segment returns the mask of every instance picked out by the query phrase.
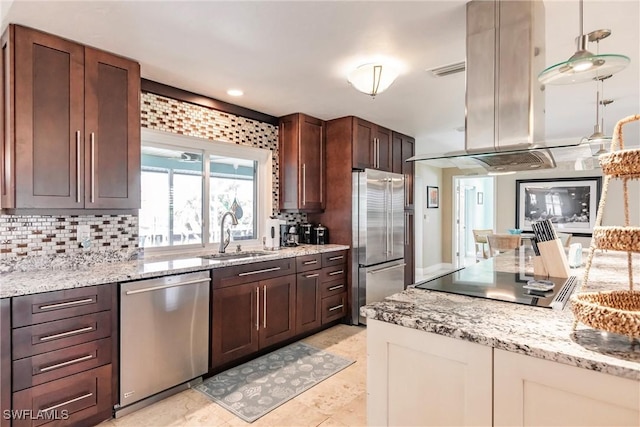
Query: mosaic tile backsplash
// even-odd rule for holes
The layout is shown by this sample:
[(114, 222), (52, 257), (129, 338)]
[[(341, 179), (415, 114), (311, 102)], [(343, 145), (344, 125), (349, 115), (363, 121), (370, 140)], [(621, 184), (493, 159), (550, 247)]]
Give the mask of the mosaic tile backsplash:
[[(65, 268), (71, 266), (126, 260), (136, 252), (138, 240), (138, 218), (133, 215), (62, 215), (58, 216), (36, 215), (0, 215), (0, 272), (19, 270), (34, 270), (48, 268)], [(278, 206), (278, 130), (276, 126), (149, 93), (143, 93), (141, 99), (141, 127), (213, 140), (268, 149), (273, 152), (273, 187), (272, 191), (274, 211)], [(76, 230), (79, 225), (90, 225), (92, 246), (87, 249), (81, 248)], [(274, 213), (278, 218), (299, 223), (306, 221), (306, 214)]]

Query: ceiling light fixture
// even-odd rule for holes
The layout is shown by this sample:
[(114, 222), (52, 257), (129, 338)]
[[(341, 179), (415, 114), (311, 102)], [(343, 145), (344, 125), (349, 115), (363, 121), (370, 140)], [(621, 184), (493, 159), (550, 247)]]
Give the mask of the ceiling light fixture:
[(348, 74), (348, 82), (357, 90), (373, 97), (387, 89), (395, 80), (399, 74), (397, 70), (393, 66), (386, 64), (374, 63), (370, 63), (359, 66)]
[(227, 94), (231, 96), (238, 97), (243, 95), (244, 94), (242, 90), (238, 89), (229, 89), (228, 91), (227, 89)]
[(577, 50), (568, 60), (549, 67), (539, 74), (538, 79), (542, 84), (569, 84), (586, 82), (595, 78), (600, 75), (610, 75), (622, 70), (629, 64), (630, 59), (624, 55), (612, 54), (597, 54), (595, 55), (587, 50), (587, 43), (600, 40), (610, 35), (611, 30), (599, 30), (588, 34), (584, 34), (583, 27), (583, 0), (579, 0), (579, 23), (580, 33), (577, 42)]

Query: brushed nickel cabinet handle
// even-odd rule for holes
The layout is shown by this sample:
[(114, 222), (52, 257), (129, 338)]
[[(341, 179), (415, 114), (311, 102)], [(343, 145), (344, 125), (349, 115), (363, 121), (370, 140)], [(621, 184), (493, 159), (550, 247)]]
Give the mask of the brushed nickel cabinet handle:
[(263, 328), (267, 329), (267, 288), (265, 284), (263, 287)]
[(41, 412), (47, 412), (58, 408), (78, 401), (93, 396), (93, 393), (90, 392), (86, 394), (55, 405), (42, 409)]
[(80, 204), (80, 189), (81, 167), (80, 152), (81, 146), (80, 135), (80, 130), (77, 130), (76, 133), (76, 202)]
[(281, 267), (272, 267), (274, 268), (269, 268), (260, 270), (252, 271), (241, 273), (238, 274), (238, 276), (248, 276), (263, 273), (268, 272), (277, 271), (281, 269)]
[(377, 168), (380, 168), (380, 142), (379, 138), (376, 138), (377, 142)]
[(94, 356), (90, 354), (85, 356), (84, 356), (74, 359), (45, 367), (38, 370), (42, 373), (55, 369), (77, 363), (94, 358)]
[(303, 181), (302, 183), (303, 199), (302, 204), (305, 205), (306, 205), (306, 164), (303, 163), (302, 168)]
[(344, 287), (344, 285), (342, 284), (340, 285), (333, 286), (329, 288), (328, 287), (328, 291), (333, 291)]
[(328, 309), (328, 311), (333, 311), (343, 308), (344, 305), (342, 304), (335, 306)]
[(259, 331), (259, 287), (256, 287), (256, 331)]
[(90, 202), (94, 204), (95, 184), (95, 133), (91, 132), (90, 136), (91, 150), (91, 189)]
[(344, 271), (343, 270), (339, 270), (337, 271), (331, 272), (327, 275), (332, 276), (340, 274), (343, 274)]
[(305, 278), (314, 278), (319, 276), (319, 274), (317, 273), (314, 274), (306, 275)]
[(317, 264), (317, 260), (309, 260), (311, 261), (307, 261), (303, 262), (304, 265), (308, 265)]
[(69, 331), (52, 335), (50, 335), (39, 338), (40, 341), (48, 341), (54, 339), (60, 338), (77, 334), (94, 330), (94, 326), (89, 326), (87, 327), (86, 327)]
[(333, 261), (341, 259), (342, 259), (345, 257), (342, 255), (338, 256), (336, 256), (328, 258), (329, 261)]
[(88, 299), (77, 300), (61, 303), (52, 304), (40, 306), (39, 309), (42, 310), (47, 310), (54, 309), (76, 305), (88, 303), (91, 303), (95, 301), (93, 298), (86, 298)]

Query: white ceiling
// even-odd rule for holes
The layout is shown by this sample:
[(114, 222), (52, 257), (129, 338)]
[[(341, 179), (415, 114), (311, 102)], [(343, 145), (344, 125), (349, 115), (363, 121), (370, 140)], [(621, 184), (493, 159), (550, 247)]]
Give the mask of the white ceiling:
[[(60, 1), (2, 0), (2, 24), (4, 29), (9, 22), (23, 24), (139, 60), (143, 77), (277, 116), (295, 112), (303, 112), (324, 119), (356, 115), (417, 138), (417, 154), (462, 149), (465, 135), (455, 129), (464, 125), (464, 101), (465, 81), (463, 73), (439, 79), (433, 78), (425, 69), (465, 60), (465, 1), (309, 1), (288, 2), (270, 1)], [(609, 27), (614, 34), (600, 43), (600, 52), (625, 54), (631, 58), (631, 65), (605, 82), (605, 97), (616, 101), (606, 109), (605, 129), (609, 134), (619, 117), (640, 113), (640, 0), (604, 1), (584, 0), (585, 32)], [(568, 86), (548, 86), (546, 94), (546, 130), (548, 140), (579, 138), (592, 132), (595, 121), (595, 82)], [(576, 50), (574, 40), (578, 31), (578, 0), (546, 0), (545, 4), (546, 24), (546, 63), (550, 65), (567, 59)], [(377, 56), (392, 57), (402, 65), (402, 74), (386, 92), (373, 99), (354, 90), (346, 81), (346, 71)], [(228, 88), (241, 88), (246, 93), (240, 99), (225, 94)], [(625, 134), (637, 143), (640, 125)]]

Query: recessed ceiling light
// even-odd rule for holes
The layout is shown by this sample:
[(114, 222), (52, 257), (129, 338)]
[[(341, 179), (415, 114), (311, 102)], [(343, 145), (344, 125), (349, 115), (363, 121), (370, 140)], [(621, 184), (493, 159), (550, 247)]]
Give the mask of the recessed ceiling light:
[(238, 89), (230, 89), (226, 91), (228, 95), (236, 97), (241, 96), (244, 94), (242, 90)]

